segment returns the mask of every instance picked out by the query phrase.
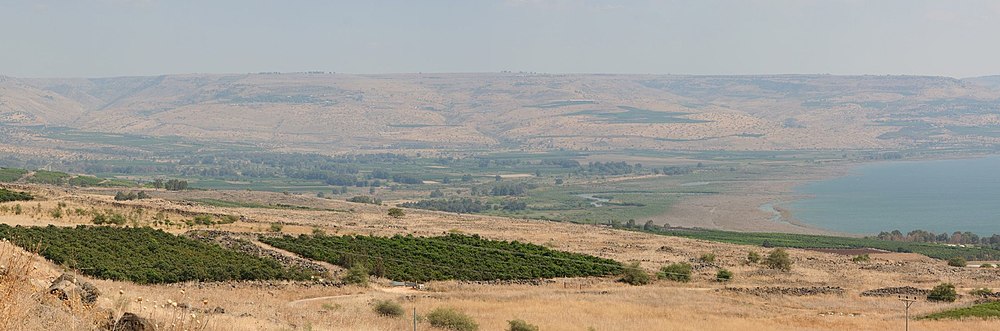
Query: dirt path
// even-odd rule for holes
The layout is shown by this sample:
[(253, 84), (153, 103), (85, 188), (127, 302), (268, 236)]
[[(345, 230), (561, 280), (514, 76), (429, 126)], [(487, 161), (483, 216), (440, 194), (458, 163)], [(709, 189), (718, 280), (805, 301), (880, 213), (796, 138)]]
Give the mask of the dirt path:
[(294, 259), (303, 259), (317, 264), (327, 269), (330, 275), (335, 275), (339, 273), (344, 270), (342, 267), (334, 265), (330, 263), (322, 261), (309, 259), (298, 255), (294, 253), (278, 248), (272, 246), (257, 240), (251, 240), (252, 243), (263, 249), (277, 252), (282, 255)]
[(301, 299), (288, 302), (286, 305), (290, 307), (311, 302), (320, 301), (331, 299), (347, 298), (371, 295), (375, 293), (409, 294), (413, 294), (420, 293), (420, 291), (407, 287), (391, 287), (387, 288), (379, 287), (373, 287), (374, 291), (369, 291), (364, 293), (336, 295), (332, 296), (325, 296)]

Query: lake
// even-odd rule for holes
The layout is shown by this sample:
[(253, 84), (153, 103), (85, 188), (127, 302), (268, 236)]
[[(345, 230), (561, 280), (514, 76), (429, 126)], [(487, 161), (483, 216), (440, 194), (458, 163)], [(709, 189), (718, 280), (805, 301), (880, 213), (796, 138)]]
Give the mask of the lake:
[(796, 188), (796, 193), (813, 196), (786, 205), (798, 220), (822, 228), (851, 233), (870, 234), (897, 229), (905, 233), (916, 228), (936, 232), (971, 231), (982, 236), (1000, 232), (1000, 156), (977, 159), (881, 162), (859, 166), (847, 176), (806, 184)]

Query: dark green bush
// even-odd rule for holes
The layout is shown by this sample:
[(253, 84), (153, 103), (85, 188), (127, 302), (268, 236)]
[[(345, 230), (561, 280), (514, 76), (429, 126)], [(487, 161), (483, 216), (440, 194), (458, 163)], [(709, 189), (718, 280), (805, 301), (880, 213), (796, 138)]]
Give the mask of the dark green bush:
[(12, 191), (5, 189), (0, 188), (0, 202), (21, 201), (29, 201), (33, 199), (33, 196), (28, 193), (22, 192)]
[(346, 284), (354, 284), (364, 286), (368, 286), (369, 277), (369, 273), (366, 267), (362, 264), (358, 263), (349, 268), (346, 274), (342, 279)]
[(927, 300), (931, 301), (948, 302), (954, 302), (957, 298), (957, 294), (954, 285), (949, 283), (943, 283), (936, 286), (929, 292), (927, 296)]
[(730, 271), (726, 269), (719, 269), (716, 275), (716, 280), (722, 282), (728, 281), (732, 279), (733, 275), (734, 274)]
[(460, 312), (450, 308), (437, 308), (427, 315), (426, 317), (431, 326), (448, 330), (459, 331), (477, 331), (479, 327), (477, 323), (470, 317)]
[(650, 283), (650, 275), (643, 270), (638, 262), (634, 262), (624, 268), (623, 272), (622, 277), (619, 281), (632, 285), (645, 285)]
[(766, 266), (771, 269), (775, 269), (785, 271), (790, 271), (793, 263), (789, 255), (785, 250), (781, 248), (777, 248), (770, 252), (767, 257), (765, 261)]
[(680, 282), (686, 282), (690, 281), (692, 272), (692, 268), (691, 264), (684, 262), (678, 263), (673, 263), (669, 265), (662, 267), (658, 275), (659, 278), (664, 279)]
[(951, 258), (947, 260), (948, 265), (954, 267), (966, 267), (967, 265), (967, 261), (963, 258), (959, 256), (957, 256)]

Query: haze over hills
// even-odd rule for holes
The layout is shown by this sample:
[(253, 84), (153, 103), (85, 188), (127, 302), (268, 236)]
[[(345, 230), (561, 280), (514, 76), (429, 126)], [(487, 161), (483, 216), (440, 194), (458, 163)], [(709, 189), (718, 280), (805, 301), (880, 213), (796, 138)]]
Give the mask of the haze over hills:
[(246, 142), (275, 149), (326, 152), (354, 150), (480, 148), (601, 150), (639, 149), (654, 150), (722, 150), (901, 149), (923, 147), (991, 148), (1000, 142), (1000, 92), (994, 76), (959, 80), (947, 77), (791, 75), (748, 76), (558, 75), (509, 73), (358, 75), (323, 73), (205, 75), (201, 74), (83, 79), (25, 79), (6, 77), (0, 79), (0, 126), (4, 141), (20, 141), (19, 147), (50, 142), (38, 128), (66, 127), (82, 131), (182, 137), (213, 141)]

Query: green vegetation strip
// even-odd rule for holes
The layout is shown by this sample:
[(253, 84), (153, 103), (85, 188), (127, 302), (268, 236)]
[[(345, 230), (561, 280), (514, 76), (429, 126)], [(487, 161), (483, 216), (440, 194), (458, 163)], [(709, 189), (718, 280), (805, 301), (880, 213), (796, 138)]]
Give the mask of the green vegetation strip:
[(1000, 258), (1000, 250), (982, 246), (970, 247), (947, 246), (940, 244), (881, 240), (878, 239), (796, 234), (774, 233), (752, 233), (697, 229), (685, 230), (669, 229), (649, 232), (666, 235), (737, 244), (765, 246), (770, 247), (811, 248), (870, 248), (896, 252), (912, 252), (939, 259), (947, 259), (958, 256), (962, 257), (968, 260), (990, 260)]
[(18, 180), (29, 172), (23, 169), (9, 168), (0, 168), (0, 182), (13, 182)]
[(33, 198), (30, 194), (23, 192), (12, 191), (5, 189), (0, 188), (0, 202), (21, 201), (29, 201), (33, 199)]
[(73, 228), (53, 227), (16, 227), (0, 224), (0, 237), (30, 251), (37, 250), (41, 255), (55, 263), (79, 270), (83, 274), (104, 279), (133, 281), (142, 284), (196, 281), (268, 280), (287, 279), (303, 280), (310, 276), (304, 271), (285, 268), (274, 260), (257, 257), (149, 228), (125, 228), (82, 226)]
[(978, 318), (996, 318), (1000, 317), (1000, 302), (991, 302), (989, 303), (979, 304), (968, 307), (953, 309), (941, 312), (930, 314), (924, 317), (926, 319), (954, 319), (969, 318), (973, 317)]
[(445, 236), (435, 237), (394, 236), (390, 237), (362, 236), (307, 236), (261, 237), (263, 242), (298, 254), (311, 259), (320, 260), (346, 267), (352, 267), (360, 263), (372, 274), (398, 281), (461, 280), (477, 281), (529, 279), (563, 277), (602, 276), (620, 273), (622, 266), (616, 261), (581, 254), (556, 251), (538, 245), (516, 242), (485, 240), (476, 235), (470, 236), (450, 234)]

